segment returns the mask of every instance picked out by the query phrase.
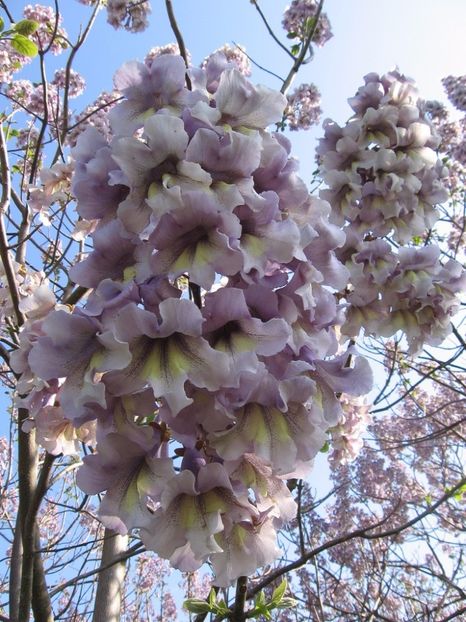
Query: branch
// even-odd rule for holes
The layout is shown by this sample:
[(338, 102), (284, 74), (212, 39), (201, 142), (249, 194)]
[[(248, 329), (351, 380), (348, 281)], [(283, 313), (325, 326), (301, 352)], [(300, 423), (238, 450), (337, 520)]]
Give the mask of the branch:
[(283, 50), (295, 61), (295, 58), (291, 52), (279, 39), (275, 34), (271, 28), (264, 14), (258, 4), (257, 0), (252, 0), (252, 5), (253, 3), (265, 25), (268, 32), (273, 39), (279, 46)]
[(5, 11), (6, 14), (11, 23), (13, 23), (16, 21), (12, 14), (9, 10), (6, 4), (7, 3), (2, 0), (0, 0), (0, 4), (1, 8)]
[[(65, 86), (63, 98), (63, 115), (64, 123), (60, 137), (60, 142), (64, 143), (68, 129), (69, 88), (71, 69), (74, 58), (79, 50), (82, 46), (87, 38), (97, 16), (98, 11), (102, 8), (102, 2), (99, 0), (95, 5), (89, 20), (83, 32), (79, 36), (75, 45), (73, 46), (66, 64), (65, 70), (66, 74), (65, 81)], [(60, 148), (58, 148), (54, 158), (52, 164), (58, 159)]]
[(83, 286), (78, 286), (75, 290), (70, 293), (63, 301), (63, 304), (72, 305), (74, 305), (89, 291), (88, 288), (82, 287)]
[(105, 532), (101, 561), (103, 565), (109, 566), (99, 574), (99, 576), (93, 614), (92, 622), (119, 622), (121, 613), (121, 598), (125, 572), (126, 559), (122, 555), (126, 551), (128, 542), (128, 536), (121, 535), (107, 528)]
[(296, 59), (291, 69), (280, 90), (285, 95), (294, 79), (305, 59), (317, 28), (324, 4), (324, 0), (320, 0), (316, 13), (314, 24), (305, 41), (302, 47), (299, 55)]
[(247, 591), (247, 576), (240, 576), (237, 580), (236, 588), (235, 601), (233, 608), (232, 614), (230, 617), (230, 622), (244, 622), (246, 618), (245, 615), (245, 607)]
[(22, 407), (18, 411), (18, 474), (19, 504), (16, 528), (21, 533), (22, 541), (21, 582), (21, 591), (19, 605), (18, 622), (29, 622), (33, 585), (33, 565), (34, 533), (25, 533), (25, 526), (29, 508), (35, 490), (37, 474), (37, 452), (34, 435), (22, 431), (22, 425), (28, 417), (28, 411)]
[[(189, 66), (187, 53), (183, 38), (177, 22), (176, 18), (174, 14), (172, 2), (171, 0), (165, 0), (166, 9), (170, 24), (174, 34), (179, 47), (180, 53), (184, 61), (187, 69)], [(192, 90), (192, 86), (191, 79), (186, 71), (185, 81), (186, 79), (186, 85), (189, 90)]]
[(382, 525), (388, 519), (385, 517), (372, 526), (362, 528), (333, 539), (321, 545), (301, 556), (296, 560), (272, 572), (264, 579), (255, 585), (247, 594), (247, 599), (253, 598), (256, 594), (282, 576), (304, 565), (310, 560), (322, 552), (340, 544), (356, 538), (360, 538), (369, 540), (380, 539), (400, 534), (400, 533), (413, 526), (427, 516), (430, 515), (441, 505), (456, 494), (466, 483), (466, 477), (464, 477), (453, 487), (438, 500), (427, 509), (402, 525), (392, 529), (376, 533), (369, 533)]
[(117, 556), (110, 562), (102, 564), (98, 567), (92, 570), (79, 575), (65, 582), (50, 590), (50, 597), (53, 597), (62, 592), (66, 588), (75, 584), (79, 581), (88, 578), (106, 570), (115, 564), (117, 564), (145, 551), (145, 547), (140, 542), (131, 547), (123, 554)]

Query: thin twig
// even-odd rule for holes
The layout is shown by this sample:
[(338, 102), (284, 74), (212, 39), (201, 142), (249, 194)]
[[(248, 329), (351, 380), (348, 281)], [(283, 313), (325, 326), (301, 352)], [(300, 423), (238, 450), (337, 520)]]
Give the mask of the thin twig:
[(247, 594), (247, 600), (251, 599), (259, 592), (277, 579), (302, 566), (322, 552), (338, 545), (356, 538), (360, 538), (369, 540), (382, 539), (397, 535), (413, 526), (426, 517), (434, 513), (435, 510), (458, 492), (466, 483), (466, 477), (461, 480), (427, 509), (410, 520), (397, 527), (384, 531), (375, 533), (371, 533), (386, 522), (387, 517), (384, 517), (379, 521), (371, 526), (356, 530), (333, 539), (309, 551), (294, 561), (272, 572), (254, 586)]
[(279, 46), (283, 50), (294, 60), (296, 59), (291, 52), (279, 39), (275, 34), (269, 24), (257, 1), (255, 0), (252, 3), (255, 7), (264, 23), (270, 35), (273, 39)]
[[(176, 18), (174, 14), (172, 2), (171, 0), (165, 0), (166, 9), (170, 24), (176, 39), (180, 52), (180, 54), (184, 61), (187, 69), (188, 69), (189, 65), (186, 48), (184, 42), (183, 37), (178, 25)], [(186, 85), (189, 90), (192, 90), (192, 86), (191, 79), (186, 71), (185, 79), (186, 81)]]
[(295, 61), (291, 69), (280, 90), (284, 95), (287, 92), (306, 57), (315, 33), (317, 28), (324, 4), (324, 0), (320, 0), (314, 19), (314, 24), (302, 46), (300, 53), (295, 59)]

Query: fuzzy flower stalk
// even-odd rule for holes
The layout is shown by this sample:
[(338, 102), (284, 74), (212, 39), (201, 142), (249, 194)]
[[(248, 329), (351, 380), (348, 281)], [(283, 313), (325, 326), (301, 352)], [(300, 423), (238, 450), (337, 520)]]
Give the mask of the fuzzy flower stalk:
[[(185, 87), (185, 62), (177, 54), (156, 54), (150, 63), (127, 62), (115, 75), (115, 88), (123, 98), (107, 112), (112, 139), (92, 126), (81, 133), (72, 152), (74, 167), (72, 190), (80, 219), (93, 222), (92, 251), (71, 269), (72, 281), (89, 291), (84, 306), (56, 308), (26, 323), (13, 363), (30, 388), (27, 399), (38, 440), (46, 437), (48, 450), (57, 453), (70, 450), (76, 440), (92, 445), (95, 450), (84, 458), (76, 478), (86, 494), (102, 494), (99, 517), (106, 526), (123, 534), (137, 529), (145, 546), (184, 571), (193, 572), (210, 560), (217, 585), (226, 586), (278, 557), (277, 531), (294, 516), (296, 507), (285, 480), (308, 473), (329, 432), (344, 420), (340, 396), (362, 396), (371, 389), (372, 379), (368, 362), (351, 346), (342, 353), (337, 335), (346, 315), (334, 294), (345, 289), (354, 265), (343, 265), (348, 240), (341, 228), (347, 220), (360, 227), (357, 204), (340, 216), (325, 199), (311, 196), (297, 171), (287, 138), (266, 128), (282, 120), (287, 98), (264, 86), (254, 86), (222, 52), (216, 52), (201, 69), (191, 69), (192, 92)], [(393, 292), (401, 288), (402, 299), (429, 295), (431, 281), (450, 296), (457, 288), (455, 267), (439, 268), (430, 251), (427, 255), (400, 255), (398, 272), (391, 274)], [(442, 196), (426, 151), (415, 152), (430, 140), (423, 128), (402, 128), (399, 141), (415, 164), (396, 171), (430, 200)], [(365, 144), (351, 133), (349, 146), (364, 160)], [(412, 271), (423, 266), (424, 282), (409, 280)], [(431, 308), (449, 312), (437, 294)], [(396, 126), (380, 118), (391, 137)], [(353, 264), (364, 274), (364, 255)], [(412, 118), (413, 105), (401, 118)]]

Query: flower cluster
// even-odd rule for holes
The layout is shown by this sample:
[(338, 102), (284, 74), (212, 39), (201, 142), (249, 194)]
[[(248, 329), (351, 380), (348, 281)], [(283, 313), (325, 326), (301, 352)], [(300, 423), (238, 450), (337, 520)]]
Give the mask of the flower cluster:
[(320, 101), (320, 93), (314, 84), (301, 84), (295, 91), (287, 96), (288, 105), (285, 110), (285, 115), (288, 126), (290, 130), (294, 131), (303, 129), (306, 130), (319, 123), (321, 114)]
[(210, 59), (212, 59), (215, 55), (219, 53), (225, 56), (226, 60), (230, 63), (243, 75), (247, 77), (251, 76), (251, 64), (243, 46), (239, 45), (231, 46), (228, 44), (224, 44), (224, 45), (205, 58), (201, 66), (202, 68), (206, 68)]
[(23, 13), (25, 18), (36, 22), (40, 25), (32, 37), (41, 50), (49, 49), (55, 55), (62, 53), (68, 47), (66, 31), (61, 26), (62, 20), (60, 15), (56, 13), (52, 7), (38, 4), (26, 6)]
[[(43, 272), (38, 272), (18, 263), (11, 257), (10, 262), (19, 297), (19, 309), (27, 319), (32, 321), (44, 316), (55, 306), (55, 297), (52, 292), (48, 280)], [(5, 268), (0, 261), (0, 316), (3, 324), (6, 318), (12, 317), (14, 313), (12, 298), (9, 291), (10, 287)]]
[(401, 329), (406, 335), (412, 352), (417, 352), (425, 342), (438, 346), (451, 331), (451, 318), (459, 309), (458, 295), (466, 288), (466, 275), (459, 262), (450, 259), (444, 266), (439, 259), (439, 248), (433, 245), (416, 248), (401, 248), (395, 255), (387, 241), (377, 240), (363, 242), (347, 266), (351, 274), (352, 289), (346, 297), (351, 306), (348, 312), (347, 321), (343, 329), (346, 334), (356, 335), (362, 325), (368, 332), (382, 336), (389, 337)]
[(346, 397), (342, 400), (343, 412), (344, 414), (338, 425), (331, 430), (332, 442), (332, 453), (330, 457), (331, 461), (334, 465), (342, 464), (346, 464), (354, 460), (358, 455), (363, 445), (363, 434), (370, 422), (369, 407), (361, 398), (351, 398)]
[(50, 206), (57, 202), (68, 202), (70, 199), (70, 189), (71, 177), (73, 169), (72, 164), (68, 163), (66, 164), (59, 162), (54, 165), (50, 168), (43, 168), (40, 172), (41, 187), (31, 187), (30, 192), (29, 206), (33, 214), (38, 214), (41, 222), (47, 226), (50, 226), (49, 210)]
[(117, 29), (122, 28), (131, 32), (139, 32), (145, 30), (148, 25), (148, 16), (151, 10), (149, 1), (133, 0), (107, 0), (107, 22)]
[(84, 78), (79, 73), (72, 69), (69, 69), (67, 78), (67, 73), (65, 69), (60, 69), (55, 71), (54, 78), (51, 83), (53, 85), (63, 90), (68, 89), (68, 97), (73, 98), (77, 97), (83, 93), (86, 85)]
[[(152, 63), (154, 59), (161, 55), (180, 55), (179, 45), (175, 43), (171, 43), (163, 46), (156, 46), (150, 49), (144, 59), (144, 62), (149, 68)], [(187, 55), (188, 64), (191, 64), (191, 56), (188, 50)]]
[(447, 93), (448, 98), (457, 109), (466, 113), (466, 75), (458, 77), (448, 76), (443, 79), (442, 83)]
[(79, 136), (84, 130), (90, 126), (95, 127), (106, 139), (110, 138), (111, 134), (110, 124), (108, 118), (108, 113), (110, 109), (120, 97), (116, 91), (110, 92), (103, 91), (94, 102), (90, 104), (79, 114), (73, 120), (70, 130), (67, 135), (67, 143), (71, 146), (75, 146)]
[(306, 471), (325, 442), (327, 431), (341, 419), (340, 393), (362, 395), (371, 388), (369, 364), (352, 349), (340, 354), (335, 328), (343, 319), (331, 290), (343, 288), (349, 274), (334, 253), (345, 241), (340, 229), (329, 223), (330, 205), (310, 196), (290, 154), (290, 143), (283, 135), (269, 133), (266, 127), (282, 118), (286, 97), (263, 86), (254, 86), (218, 52), (196, 75), (192, 92), (185, 87), (185, 62), (177, 55), (159, 55), (150, 66), (130, 61), (116, 73), (115, 86), (125, 97), (108, 112), (114, 136), (110, 142), (93, 127), (82, 133), (73, 151), (74, 163), (73, 191), (79, 217), (95, 223), (92, 252), (69, 273), (75, 283), (91, 290), (84, 308), (57, 308), (21, 332), (21, 348), (12, 362), (31, 390), (28, 398), (38, 435), (59, 451), (66, 421), (76, 427), (76, 435), (66, 438), (97, 444), (94, 453), (85, 457), (76, 481), (87, 494), (105, 493), (98, 512), (103, 524), (122, 533), (137, 528), (145, 545), (182, 570), (193, 571), (210, 559), (219, 585), (228, 585), (239, 576), (251, 574), (277, 557), (276, 530), (294, 516), (295, 504), (284, 480)]
[[(284, 13), (282, 24), (284, 29), (289, 33), (289, 35), (304, 41), (307, 37), (314, 26), (314, 19), (317, 13), (317, 9), (319, 4), (318, 0), (292, 0), (291, 5), (287, 7)], [(312, 41), (316, 45), (321, 47), (333, 36), (329, 19), (325, 13), (321, 13)]]
[(56, 118), (59, 107), (59, 100), (58, 93), (55, 83), (48, 84), (47, 92), (45, 96), (42, 84), (34, 84), (28, 80), (18, 80), (12, 82), (5, 90), (5, 95), (10, 99), (13, 109), (22, 109), (26, 111), (31, 115), (35, 117), (43, 118), (45, 113), (45, 104), (44, 100), (46, 99), (49, 118)]
[[(466, 177), (466, 117), (456, 120), (452, 120), (446, 107), (437, 102), (429, 101), (425, 103), (425, 111), (435, 126), (441, 138), (439, 150), (445, 156), (445, 160), (448, 170), (447, 184), (453, 199), (463, 203), (464, 181)], [(456, 108), (462, 112), (466, 110), (465, 96), (466, 92), (466, 76), (456, 78), (449, 76), (442, 81), (449, 98)], [(455, 224), (453, 233), (459, 233), (461, 239), (463, 227), (461, 223), (459, 230)]]
[(333, 220), (338, 224), (350, 223), (351, 233), (359, 237), (370, 235), (378, 237), (391, 234), (396, 242), (406, 243), (432, 226), (438, 218), (435, 205), (446, 200), (447, 196), (441, 180), (447, 173), (435, 154), (440, 140), (429, 121), (422, 115), (422, 109), (414, 83), (397, 72), (392, 72), (380, 77), (376, 73), (365, 76), (365, 84), (349, 102), (355, 114), (343, 127), (329, 120), (324, 122), (325, 136), (321, 140), (317, 151), (320, 156), (322, 175), (328, 187), (320, 195), (331, 203)]
[(32, 58), (19, 54), (12, 46), (10, 40), (4, 39), (0, 39), (0, 83), (10, 83), (14, 74), (22, 69), (24, 65), (30, 62)]
[[(442, 182), (448, 173), (435, 152), (441, 140), (425, 114), (427, 106), (419, 100), (414, 83), (397, 72), (392, 72), (380, 77), (376, 74), (366, 75), (365, 84), (349, 102), (355, 113), (343, 128), (328, 119), (324, 124), (325, 137), (321, 139), (318, 151), (323, 177), (328, 187), (319, 194), (332, 205), (331, 221), (345, 228), (346, 240), (344, 247), (337, 252), (350, 272), (350, 285), (342, 293), (349, 305), (343, 333), (356, 336), (362, 326), (371, 334), (388, 337), (402, 329), (407, 336), (411, 352), (416, 352), (423, 343), (439, 344), (451, 330), (450, 319), (458, 308), (457, 295), (465, 287), (465, 275), (459, 263), (452, 260), (443, 265), (440, 260), (438, 247), (402, 248), (397, 252), (396, 247), (379, 238), (390, 235), (395, 242), (406, 245), (432, 227), (438, 218), (436, 204), (446, 201), (447, 195)], [(431, 107), (439, 115), (438, 107)]]

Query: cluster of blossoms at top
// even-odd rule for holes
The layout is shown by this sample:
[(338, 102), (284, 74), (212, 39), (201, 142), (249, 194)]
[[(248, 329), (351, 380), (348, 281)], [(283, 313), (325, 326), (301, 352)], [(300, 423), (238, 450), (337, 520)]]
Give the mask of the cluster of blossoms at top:
[(131, 32), (139, 32), (145, 30), (148, 25), (148, 16), (151, 10), (149, 1), (133, 0), (107, 0), (107, 22), (117, 29), (122, 28)]
[(325, 134), (318, 149), (322, 175), (328, 187), (320, 193), (332, 206), (331, 221), (345, 228), (347, 242), (337, 253), (351, 273), (351, 287), (343, 292), (350, 306), (343, 331), (354, 336), (363, 325), (369, 333), (388, 337), (401, 329), (406, 332), (412, 351), (416, 351), (425, 341), (436, 345), (449, 333), (451, 317), (458, 308), (456, 294), (465, 287), (465, 275), (459, 263), (451, 260), (444, 265), (440, 262), (438, 248), (429, 245), (421, 249), (401, 249), (398, 253), (395, 247), (380, 238), (389, 235), (399, 244), (406, 244), (432, 227), (439, 217), (435, 205), (446, 200), (447, 195), (442, 183), (448, 172), (436, 154), (441, 139), (427, 118), (413, 82), (395, 71), (380, 77), (376, 74), (366, 75), (365, 84), (349, 102), (355, 113), (343, 128), (331, 121), (324, 122)]
[(288, 126), (290, 130), (295, 131), (303, 129), (306, 130), (319, 123), (322, 110), (320, 107), (320, 93), (314, 84), (302, 84), (295, 89), (293, 93), (287, 95), (288, 104), (285, 110), (285, 115)]
[[(44, 117), (44, 93), (42, 85), (34, 84), (28, 80), (14, 80), (14, 74), (30, 62), (31, 58), (20, 54), (13, 48), (9, 39), (1, 39), (0, 44), (0, 83), (2, 83), (2, 90), (10, 101), (13, 109), (22, 109), (33, 116)], [(59, 54), (67, 48), (66, 33), (61, 26), (61, 18), (57, 17), (52, 7), (37, 4), (24, 6), (23, 18), (37, 22), (38, 27), (32, 38), (41, 50), (49, 49), (54, 54)], [(58, 107), (58, 87), (63, 87), (65, 71), (60, 69), (55, 75), (54, 80), (48, 85), (47, 94), (47, 103), (50, 119), (56, 119)], [(83, 79), (75, 72), (70, 70), (70, 97), (79, 95), (84, 87)]]
[[(313, 19), (316, 16), (319, 3), (318, 0), (293, 0), (290, 5), (285, 10), (282, 23), (284, 29), (291, 35), (304, 41), (313, 27)], [(325, 13), (321, 13), (313, 38), (313, 43), (321, 48), (333, 35), (329, 19)]]
[[(131, 32), (139, 32), (146, 29), (148, 25), (148, 16), (151, 12), (151, 8), (149, 0), (106, 0), (107, 16), (107, 21), (116, 29), (122, 28)], [(100, 0), (78, 0), (81, 4), (93, 6)]]
[(330, 205), (309, 194), (290, 155), (290, 143), (283, 135), (270, 133), (265, 129), (282, 118), (286, 97), (263, 86), (254, 86), (221, 54), (215, 54), (203, 69), (191, 69), (192, 92), (185, 87), (185, 62), (178, 56), (160, 55), (150, 65), (130, 61), (116, 73), (115, 85), (125, 98), (108, 112), (114, 137), (109, 141), (93, 127), (82, 133), (73, 152), (75, 169), (73, 187), (80, 219), (94, 222), (93, 251), (70, 270), (72, 281), (91, 291), (83, 308), (57, 308), (41, 318), (28, 319), (11, 363), (22, 374), (21, 385), (36, 433), (57, 454), (79, 440), (96, 446), (77, 474), (78, 485), (88, 494), (105, 493), (98, 512), (104, 524), (122, 533), (137, 528), (145, 545), (180, 569), (192, 571), (210, 559), (219, 585), (228, 585), (240, 575), (250, 575), (279, 555), (275, 531), (294, 516), (295, 504), (284, 480), (305, 472), (342, 416), (339, 394), (362, 395), (371, 388), (371, 374), (367, 362), (351, 349), (341, 354), (335, 329), (343, 320), (332, 290), (343, 288), (349, 275), (334, 253), (345, 243), (341, 229), (329, 222)]

